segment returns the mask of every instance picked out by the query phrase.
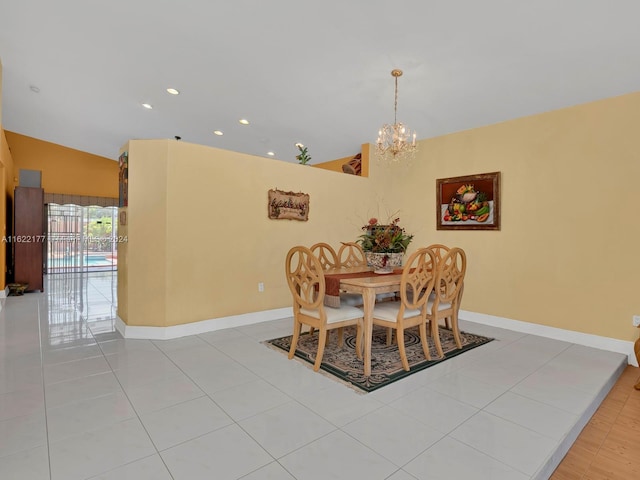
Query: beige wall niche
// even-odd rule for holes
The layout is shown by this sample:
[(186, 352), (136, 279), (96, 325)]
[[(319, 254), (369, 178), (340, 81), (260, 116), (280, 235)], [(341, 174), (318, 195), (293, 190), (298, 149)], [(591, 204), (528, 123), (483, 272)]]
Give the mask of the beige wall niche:
[[(344, 164), (352, 160), (357, 153), (351, 156), (317, 164), (313, 164), (314, 167), (339, 172), (344, 173), (342, 168)], [(365, 177), (369, 177), (370, 148), (370, 144), (363, 144), (361, 150), (361, 172), (360, 176)]]

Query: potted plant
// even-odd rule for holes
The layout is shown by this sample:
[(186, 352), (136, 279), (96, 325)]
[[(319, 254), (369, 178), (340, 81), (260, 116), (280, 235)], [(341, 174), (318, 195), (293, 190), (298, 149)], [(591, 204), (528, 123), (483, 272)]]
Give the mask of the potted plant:
[(308, 148), (302, 144), (300, 143), (296, 143), (295, 145), (298, 149), (300, 153), (296, 156), (296, 158), (300, 164), (304, 165), (308, 165), (310, 160), (311, 160), (311, 156), (308, 153)]
[(400, 219), (396, 218), (386, 224), (379, 224), (377, 218), (371, 218), (366, 225), (361, 228), (366, 232), (359, 236), (356, 242), (360, 244), (364, 252), (369, 266), (374, 267), (378, 272), (392, 272), (394, 267), (398, 267), (402, 265), (402, 258), (414, 236), (408, 234), (399, 224)]

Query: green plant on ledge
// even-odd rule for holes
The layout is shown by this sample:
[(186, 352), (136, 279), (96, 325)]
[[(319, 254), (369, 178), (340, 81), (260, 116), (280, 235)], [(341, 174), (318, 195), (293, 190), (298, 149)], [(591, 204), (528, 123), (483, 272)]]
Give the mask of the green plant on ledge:
[(296, 143), (295, 145), (298, 149), (300, 153), (296, 156), (296, 158), (300, 164), (305, 165), (307, 165), (310, 160), (311, 160), (311, 156), (308, 153), (308, 148), (304, 146), (304, 145), (300, 143)]
[(396, 218), (386, 225), (379, 225), (377, 218), (371, 218), (367, 224), (361, 228), (366, 232), (359, 236), (356, 242), (359, 243), (365, 252), (382, 253), (396, 253), (405, 252), (408, 246), (413, 239), (413, 235), (408, 235), (403, 228), (398, 226), (400, 219)]

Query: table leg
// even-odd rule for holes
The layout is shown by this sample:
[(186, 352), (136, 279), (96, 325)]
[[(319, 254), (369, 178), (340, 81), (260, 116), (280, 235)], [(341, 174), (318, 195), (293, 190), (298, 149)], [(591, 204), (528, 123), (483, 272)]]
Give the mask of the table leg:
[(366, 289), (363, 293), (364, 327), (363, 331), (364, 339), (364, 376), (371, 376), (371, 351), (373, 327), (373, 308), (374, 310), (376, 296), (374, 291), (370, 289)]

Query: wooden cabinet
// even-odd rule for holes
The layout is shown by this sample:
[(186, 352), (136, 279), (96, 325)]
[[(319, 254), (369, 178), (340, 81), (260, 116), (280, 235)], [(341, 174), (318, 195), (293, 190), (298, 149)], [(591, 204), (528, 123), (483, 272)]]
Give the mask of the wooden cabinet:
[(14, 261), (14, 282), (19, 283), (29, 283), (27, 291), (36, 290), (43, 291), (43, 270), (45, 237), (44, 224), (44, 193), (42, 188), (24, 187), (16, 187), (14, 194), (14, 229), (12, 238)]

